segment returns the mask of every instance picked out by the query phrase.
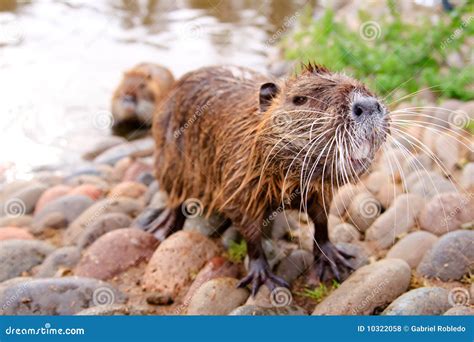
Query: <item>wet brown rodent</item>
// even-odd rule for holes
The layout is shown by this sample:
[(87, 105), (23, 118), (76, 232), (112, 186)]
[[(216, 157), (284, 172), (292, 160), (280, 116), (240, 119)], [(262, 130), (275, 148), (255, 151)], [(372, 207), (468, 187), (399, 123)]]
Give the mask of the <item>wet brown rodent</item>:
[(349, 274), (351, 267), (350, 256), (339, 251), (328, 239), (326, 213), (336, 187), (356, 178), (367, 169), (387, 134), (389, 123), (386, 109), (362, 83), (342, 74), (332, 73), (323, 67), (308, 64), (299, 74), (285, 80), (275, 80), (245, 68), (230, 66), (207, 67), (188, 73), (176, 82), (167, 100), (160, 104), (153, 121), (153, 133), (156, 143), (156, 176), (161, 188), (169, 194), (168, 209), (148, 228), (171, 231), (181, 228), (184, 221), (181, 206), (192, 200), (202, 204), (207, 213), (218, 212), (230, 219), (246, 239), (250, 261), (248, 274), (240, 283), (240, 287), (251, 283), (253, 294), (264, 283), (271, 288), (277, 286), (287, 286), (284, 280), (272, 274), (261, 247), (262, 228), (271, 219), (273, 211), (293, 208), (305, 211), (315, 224), (313, 275), (323, 280), (334, 277), (340, 280)]
[(152, 121), (152, 117), (158, 102), (169, 90), (174, 82), (174, 78), (171, 72), (166, 68), (156, 64), (148, 63), (140, 63), (133, 68), (125, 72), (121, 81), (114, 93), (111, 106), (114, 121), (113, 130), (115, 134), (124, 135), (135, 130), (150, 128)]

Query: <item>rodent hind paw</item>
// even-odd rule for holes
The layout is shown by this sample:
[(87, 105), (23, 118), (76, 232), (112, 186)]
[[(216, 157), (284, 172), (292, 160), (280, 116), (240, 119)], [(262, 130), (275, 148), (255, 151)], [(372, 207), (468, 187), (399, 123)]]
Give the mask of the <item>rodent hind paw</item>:
[(335, 245), (328, 241), (320, 245), (318, 250), (315, 251), (315, 259), (310, 277), (311, 283), (324, 282), (333, 279), (341, 282), (347, 278), (354, 269), (354, 268), (350, 261), (353, 257), (353, 256), (338, 249)]
[(284, 287), (289, 288), (290, 286), (284, 279), (279, 277), (272, 273), (269, 266), (267, 261), (262, 258), (258, 258), (260, 259), (251, 260), (250, 263), (248, 275), (241, 279), (237, 285), (237, 287), (241, 288), (251, 284), (251, 291), (252, 297), (255, 297), (260, 287), (265, 284), (271, 291), (277, 287)]

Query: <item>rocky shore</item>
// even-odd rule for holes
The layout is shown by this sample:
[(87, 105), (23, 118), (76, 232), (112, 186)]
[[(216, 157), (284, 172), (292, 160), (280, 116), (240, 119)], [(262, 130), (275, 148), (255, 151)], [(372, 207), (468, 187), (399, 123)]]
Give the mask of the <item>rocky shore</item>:
[[(84, 155), (83, 162), (73, 171), (52, 170), (35, 172), (31, 179), (11, 181), (0, 186), (0, 313), (6, 315), (307, 315), (472, 315), (474, 300), (473, 274), (474, 270), (474, 160), (472, 134), (460, 127), (456, 119), (474, 116), (474, 102), (445, 101), (440, 108), (428, 106), (417, 119), (426, 125), (407, 125), (406, 130), (418, 144), (417, 148), (394, 135), (399, 144), (389, 144), (380, 153), (370, 171), (358, 184), (345, 185), (336, 192), (329, 214), (330, 240), (356, 256), (352, 261), (356, 270), (343, 284), (326, 284), (319, 295), (307, 282), (307, 273), (312, 263), (312, 224), (296, 212), (281, 212), (274, 216), (272, 232), (264, 242), (264, 249), (275, 272), (292, 284), (291, 291), (280, 287), (271, 292), (264, 286), (254, 299), (247, 289), (236, 289), (236, 283), (245, 274), (246, 259), (234, 257), (241, 238), (235, 228), (220, 229), (221, 217), (215, 215), (206, 220), (199, 199), (189, 199), (190, 208), (184, 208), (187, 218), (185, 228), (161, 242), (151, 234), (134, 227), (136, 216), (150, 208), (160, 208), (166, 197), (153, 177), (153, 140), (148, 137), (130, 142), (114, 137), (107, 138)], [(428, 148), (434, 152), (434, 157), (425, 152)], [(397, 109), (409, 108), (403, 102)]]

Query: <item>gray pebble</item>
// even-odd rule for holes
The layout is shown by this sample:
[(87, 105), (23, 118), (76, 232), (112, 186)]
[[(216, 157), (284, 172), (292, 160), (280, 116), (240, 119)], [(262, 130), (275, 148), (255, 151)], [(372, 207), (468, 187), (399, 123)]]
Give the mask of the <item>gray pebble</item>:
[(474, 271), (474, 231), (459, 230), (444, 235), (435, 243), (433, 247), (423, 258), (417, 269), (420, 274), (430, 278), (438, 278), (444, 281), (451, 280), (460, 280), (464, 275)]
[(35, 277), (42, 278), (48, 277), (52, 277), (56, 276), (58, 272), (62, 268), (73, 269), (79, 261), (81, 256), (81, 253), (79, 248), (72, 246), (68, 246), (57, 249), (53, 252), (47, 256), (43, 263), (36, 269)]
[(295, 250), (288, 256), (281, 261), (277, 268), (276, 274), (286, 280), (290, 284), (296, 280), (300, 275), (310, 268), (314, 260), (314, 256), (310, 252), (303, 250)]
[(137, 307), (121, 304), (111, 304), (109, 305), (95, 306), (81, 311), (75, 314), (81, 316), (135, 316), (150, 315), (154, 312), (148, 308), (144, 307)]
[(397, 258), (405, 260), (409, 264), (411, 268), (416, 268), (420, 262), (424, 255), (433, 245), (438, 239), (436, 236), (430, 233), (422, 231), (418, 231), (409, 234), (396, 243), (387, 253), (387, 258)]
[(0, 242), (0, 282), (4, 281), (11, 278), (19, 276), (24, 272), (28, 272), (35, 266), (41, 264), (48, 255), (54, 251), (54, 247), (47, 243), (34, 240), (6, 240)]
[(254, 305), (244, 305), (233, 310), (229, 315), (234, 316), (288, 316), (293, 315), (302, 316), (306, 316), (307, 314), (304, 309), (298, 306), (271, 307), (262, 307)]
[(92, 244), (96, 240), (101, 236), (113, 230), (130, 227), (132, 221), (130, 217), (122, 213), (110, 213), (99, 217), (96, 221), (89, 226), (86, 227), (77, 240), (77, 245), (82, 249), (86, 248)]
[(66, 224), (70, 224), (73, 221), (84, 211), (95, 202), (89, 197), (84, 195), (65, 195), (67, 196), (62, 196), (46, 204), (39, 212), (34, 215), (34, 219), (33, 224), (36, 230), (41, 230), (45, 226), (44, 222), (46, 218), (52, 214), (59, 213), (65, 218)]
[(466, 306), (455, 306), (445, 312), (444, 315), (447, 316), (474, 316), (474, 308)]
[(447, 290), (439, 287), (424, 287), (412, 290), (399, 297), (394, 301), (383, 311), (382, 315), (440, 315), (447, 311), (452, 305), (449, 303)]
[(107, 305), (125, 302), (126, 297), (107, 283), (90, 278), (72, 277), (65, 277), (63, 278), (48, 278), (36, 279), (15, 284), (4, 289), (0, 294), (0, 310), (3, 315), (72, 315), (92, 306)]
[(373, 314), (390, 303), (396, 298), (406, 291), (409, 285), (411, 276), (411, 269), (405, 261), (398, 259), (384, 259), (373, 264), (362, 267), (356, 271), (335, 290), (319, 304), (315, 308), (313, 315), (362, 315)]

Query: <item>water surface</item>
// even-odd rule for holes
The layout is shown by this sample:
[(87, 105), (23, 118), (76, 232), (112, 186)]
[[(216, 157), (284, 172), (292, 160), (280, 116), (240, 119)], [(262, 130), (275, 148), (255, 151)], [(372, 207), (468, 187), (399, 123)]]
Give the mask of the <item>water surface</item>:
[(177, 78), (188, 71), (202, 66), (216, 64), (236, 64), (264, 71), (276, 50), (274, 44), (281, 34), (286, 32), (295, 15), (301, 14), (307, 0), (270, 0), (266, 1), (234, 0), (157, 0), (139, 1), (129, 0), (115, 1), (109, 0), (29, 1), (0, 0), (0, 126), (2, 133), (0, 137), (0, 169), (7, 167), (21, 173), (39, 165), (62, 164), (76, 160), (80, 152), (103, 136), (109, 134), (108, 124), (103, 119), (109, 109), (110, 97), (124, 70), (144, 61), (159, 63), (170, 68)]

